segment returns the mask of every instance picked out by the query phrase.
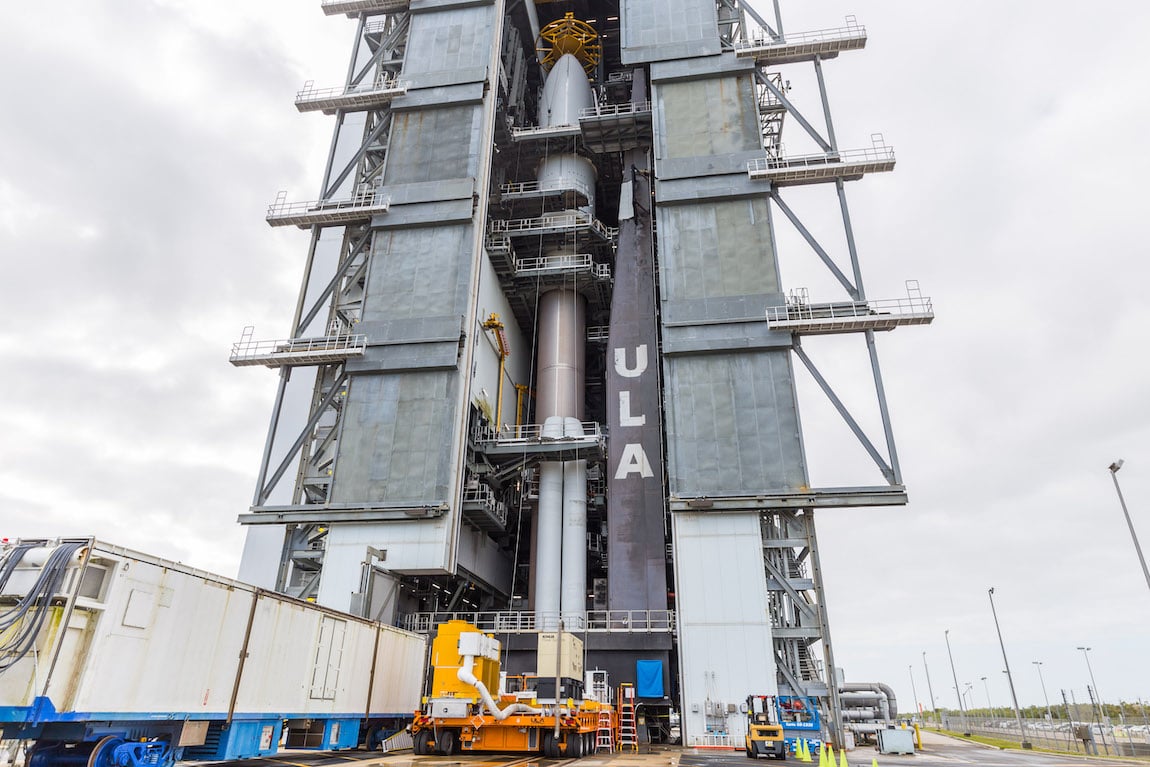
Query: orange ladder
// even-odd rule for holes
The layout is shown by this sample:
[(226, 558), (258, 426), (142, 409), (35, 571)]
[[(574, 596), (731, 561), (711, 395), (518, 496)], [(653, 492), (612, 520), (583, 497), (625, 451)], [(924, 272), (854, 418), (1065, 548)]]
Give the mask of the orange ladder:
[(634, 684), (624, 683), (619, 685), (618, 696), (619, 726), (618, 735), (619, 751), (629, 750), (633, 752), (638, 752), (638, 744), (635, 709), (635, 693)]

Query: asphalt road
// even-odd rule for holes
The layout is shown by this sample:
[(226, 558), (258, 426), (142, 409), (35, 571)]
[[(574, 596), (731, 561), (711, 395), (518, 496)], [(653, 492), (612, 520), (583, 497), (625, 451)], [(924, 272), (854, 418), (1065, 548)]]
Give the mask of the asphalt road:
[[(652, 747), (639, 754), (598, 754), (578, 760), (552, 760), (512, 755), (413, 756), (409, 750), (387, 755), (369, 752), (299, 752), (280, 754), (273, 757), (228, 763), (228, 767), (752, 767), (753, 763), (742, 751), (687, 749), (672, 747)], [(1053, 755), (1039, 752), (991, 748), (923, 731), (923, 748), (912, 755), (880, 755), (871, 747), (860, 747), (847, 753), (848, 767), (872, 767), (872, 760), (877, 761), (878, 767), (960, 767), (965, 764), (983, 767), (1101, 767), (1105, 764), (1149, 766), (1146, 760)], [(807, 767), (792, 756), (783, 763), (791, 767)], [(759, 767), (781, 764), (770, 760), (756, 760)], [(818, 767), (816, 761), (809, 767)]]
[[(982, 767), (1098, 767), (1106, 763), (1126, 765), (1147, 765), (1146, 760), (1118, 759), (1101, 759), (1079, 756), (1065, 756), (1018, 750), (1003, 750), (965, 742), (928, 732), (922, 732), (923, 749), (912, 755), (880, 755), (871, 747), (860, 747), (847, 753), (848, 767), (871, 767), (872, 759), (877, 761), (878, 767), (958, 767), (962, 765), (978, 765)], [(688, 749), (681, 751), (678, 767), (748, 767), (750, 760), (740, 751), (699, 751)], [(795, 767), (804, 764), (790, 757), (785, 764)], [(761, 767), (779, 762), (763, 761)], [(817, 757), (812, 767), (817, 767)]]

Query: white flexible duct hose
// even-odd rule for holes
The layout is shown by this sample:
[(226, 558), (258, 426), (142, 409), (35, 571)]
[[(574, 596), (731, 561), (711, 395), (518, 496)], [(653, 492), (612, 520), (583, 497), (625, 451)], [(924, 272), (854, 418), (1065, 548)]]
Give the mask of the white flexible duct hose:
[(474, 656), (466, 654), (463, 658), (463, 664), (457, 672), (457, 678), (464, 683), (472, 686), (478, 691), (485, 706), (496, 721), (501, 721), (515, 713), (542, 714), (542, 710), (520, 703), (513, 704), (503, 709), (498, 708), (490, 693), (484, 684), (473, 674)]

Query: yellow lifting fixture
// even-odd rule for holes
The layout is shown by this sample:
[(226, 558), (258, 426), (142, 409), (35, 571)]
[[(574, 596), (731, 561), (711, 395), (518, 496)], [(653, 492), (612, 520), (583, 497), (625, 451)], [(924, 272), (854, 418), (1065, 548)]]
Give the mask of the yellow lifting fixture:
[(548, 72), (563, 55), (572, 54), (579, 60), (587, 74), (591, 74), (602, 58), (602, 49), (597, 32), (591, 25), (583, 21), (575, 19), (573, 13), (569, 12), (563, 18), (549, 23), (540, 30), (540, 42), (537, 48), (541, 64)]
[(496, 430), (502, 427), (502, 401), (503, 385), (505, 374), (505, 360), (511, 354), (504, 330), (506, 330), (497, 313), (491, 313), (489, 317), (481, 326), (485, 329), (493, 332), (499, 353), (499, 376), (497, 388), (496, 421)]

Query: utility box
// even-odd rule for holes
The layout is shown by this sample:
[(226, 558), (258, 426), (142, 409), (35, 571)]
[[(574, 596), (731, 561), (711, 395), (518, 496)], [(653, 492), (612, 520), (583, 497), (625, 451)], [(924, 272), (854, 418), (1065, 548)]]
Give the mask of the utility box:
[(570, 632), (562, 632), (560, 640), (560, 632), (541, 632), (538, 636), (536, 674), (542, 678), (551, 678), (558, 677), (582, 681), (584, 677), (583, 654), (583, 641)]
[(912, 730), (899, 728), (900, 729), (882, 729), (877, 731), (877, 750), (882, 754), (913, 754), (915, 750), (914, 741), (914, 734)]

